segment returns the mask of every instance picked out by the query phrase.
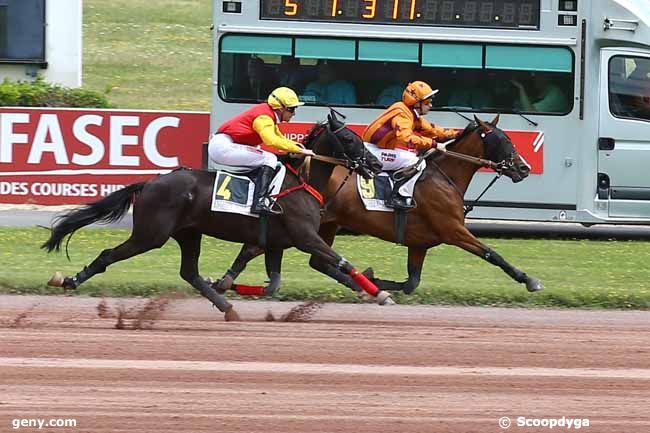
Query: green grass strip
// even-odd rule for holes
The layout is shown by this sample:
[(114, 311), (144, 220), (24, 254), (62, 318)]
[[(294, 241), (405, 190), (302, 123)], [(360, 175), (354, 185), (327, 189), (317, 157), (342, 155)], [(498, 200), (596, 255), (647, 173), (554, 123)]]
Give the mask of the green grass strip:
[[(523, 285), (515, 283), (499, 269), (458, 248), (444, 245), (430, 250), (423, 272), (421, 286), (410, 296), (395, 294), (399, 303), (599, 308), (644, 309), (650, 308), (650, 271), (646, 262), (650, 252), (650, 243), (634, 241), (537, 240), (483, 239), (514, 265), (543, 281), (546, 287), (541, 293), (529, 294)], [(63, 254), (47, 254), (38, 247), (49, 235), (44, 229), (6, 229), (0, 229), (0, 293), (15, 293), (58, 294), (61, 290), (47, 287), (45, 283), (56, 269), (67, 275), (73, 275), (90, 262), (104, 249), (116, 246), (129, 236), (127, 230), (85, 229), (77, 233), (70, 244), (71, 263)], [(78, 294), (97, 296), (150, 296), (171, 291), (177, 291), (198, 296), (197, 292), (179, 277), (180, 252), (176, 243), (171, 239), (164, 247), (111, 266), (104, 274), (97, 275), (80, 287)], [(283, 267), (283, 283), (278, 300), (300, 300), (311, 299), (324, 301), (357, 302), (353, 292), (309, 268), (307, 255), (294, 249), (285, 252)], [(339, 236), (334, 248), (360, 269), (372, 265), (377, 276), (400, 281), (406, 277), (406, 249), (366, 236)], [(203, 276), (220, 277), (229, 266), (239, 250), (239, 245), (204, 237), (199, 268)], [(259, 258), (251, 263), (238, 281), (249, 284), (261, 284), (266, 278), (263, 259)]]

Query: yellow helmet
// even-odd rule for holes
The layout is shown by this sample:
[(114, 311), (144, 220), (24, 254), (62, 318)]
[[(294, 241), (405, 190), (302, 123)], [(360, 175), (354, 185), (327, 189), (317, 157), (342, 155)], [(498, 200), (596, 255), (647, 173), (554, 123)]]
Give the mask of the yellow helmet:
[(422, 81), (415, 81), (408, 84), (402, 95), (402, 100), (407, 106), (411, 107), (422, 101), (432, 98), (440, 90), (433, 90), (430, 85)]
[(267, 100), (267, 102), (271, 107), (275, 109), (296, 107), (299, 106), (304, 105), (304, 103), (299, 101), (298, 97), (295, 92), (291, 89), (287, 87), (279, 87), (272, 91)]

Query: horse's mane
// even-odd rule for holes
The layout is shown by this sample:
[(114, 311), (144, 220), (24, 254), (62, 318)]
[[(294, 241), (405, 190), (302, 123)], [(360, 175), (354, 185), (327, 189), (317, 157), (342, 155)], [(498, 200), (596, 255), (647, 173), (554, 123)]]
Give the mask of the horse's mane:
[(472, 133), (479, 127), (478, 123), (472, 120), (465, 128), (461, 133), (459, 136), (457, 136), (455, 140), (446, 147), (449, 149), (453, 149), (454, 146), (461, 141), (468, 135)]
[[(314, 125), (309, 131), (304, 139), (303, 144), (307, 149), (312, 149), (315, 142), (322, 132), (326, 122), (319, 122)], [(297, 169), (303, 165), (304, 160), (301, 158), (291, 158), (286, 155), (279, 157), (283, 163), (290, 165), (294, 168)]]

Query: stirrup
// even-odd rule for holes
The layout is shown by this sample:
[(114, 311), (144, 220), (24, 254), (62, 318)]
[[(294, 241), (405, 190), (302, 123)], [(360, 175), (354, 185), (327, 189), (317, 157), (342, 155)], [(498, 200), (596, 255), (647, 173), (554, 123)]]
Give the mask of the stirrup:
[(394, 195), (386, 202), (386, 206), (398, 210), (409, 210), (415, 208), (416, 204), (415, 200), (411, 197), (405, 197), (398, 195)]
[(266, 203), (271, 200), (263, 197), (260, 201), (257, 206), (253, 206), (251, 209), (251, 213), (255, 213), (261, 215), (281, 215), (283, 212), (282, 208), (273, 200), (270, 205)]

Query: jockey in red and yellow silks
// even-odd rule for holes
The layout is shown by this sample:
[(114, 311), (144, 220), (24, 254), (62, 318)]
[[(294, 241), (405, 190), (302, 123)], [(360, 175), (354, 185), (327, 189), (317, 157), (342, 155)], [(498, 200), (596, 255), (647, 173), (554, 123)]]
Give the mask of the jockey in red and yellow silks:
[(251, 213), (267, 212), (272, 213), (267, 195), (277, 164), (277, 157), (272, 153), (261, 149), (259, 145), (264, 144), (277, 150), (307, 155), (313, 155), (312, 151), (303, 148), (300, 144), (285, 137), (278, 127), (279, 122), (289, 122), (294, 115), (297, 107), (302, 105), (294, 91), (286, 87), (281, 87), (274, 90), (269, 96), (267, 102), (259, 104), (227, 121), (218, 130), (209, 143), (208, 152), (210, 159), (216, 164), (232, 171), (251, 171), (260, 167), (256, 182)]
[[(438, 91), (431, 88), (428, 84), (421, 81), (410, 82), (403, 93), (402, 101), (394, 103), (387, 109), (372, 123), (367, 127), (363, 134), (363, 139), (366, 143), (366, 147), (382, 162), (384, 171), (393, 171), (416, 163), (418, 158), (414, 151), (423, 151), (435, 146), (439, 151), (444, 151), (444, 145), (436, 141), (445, 141), (456, 137), (457, 133), (453, 130), (436, 127), (423, 118), (431, 110), (431, 100)], [(419, 176), (419, 175), (396, 182), (390, 199), (385, 205), (402, 209), (409, 209), (413, 207), (412, 196), (413, 187)]]

